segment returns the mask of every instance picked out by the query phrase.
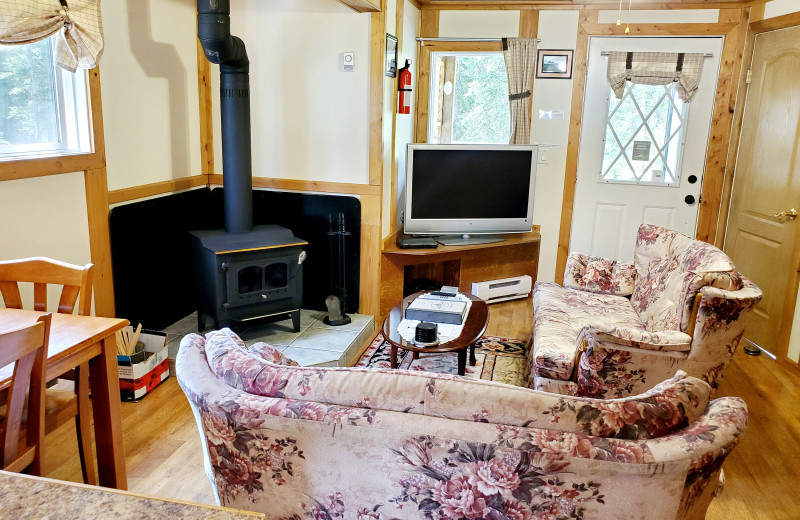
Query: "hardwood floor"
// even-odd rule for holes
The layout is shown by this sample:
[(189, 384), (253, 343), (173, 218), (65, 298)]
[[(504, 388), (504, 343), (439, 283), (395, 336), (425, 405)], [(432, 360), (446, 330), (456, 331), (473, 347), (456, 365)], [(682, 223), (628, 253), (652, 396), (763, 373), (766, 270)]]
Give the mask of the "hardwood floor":
[[(724, 464), (726, 484), (722, 494), (711, 503), (707, 520), (800, 519), (800, 466), (796, 462), (800, 449), (800, 370), (786, 368), (764, 355), (757, 357), (748, 356), (740, 349), (724, 377), (718, 395), (740, 396), (747, 402), (750, 414), (749, 423), (741, 442)], [(140, 403), (122, 403), (123, 429), (130, 490), (140, 493), (204, 503), (214, 503), (214, 496), (204, 469), (198, 430), (187, 401), (174, 378), (170, 378)], [(81, 478), (74, 427), (69, 423), (46, 438), (48, 477), (79, 482)], [(490, 306), (490, 323), (486, 334), (523, 338), (531, 331), (531, 300), (519, 300)]]

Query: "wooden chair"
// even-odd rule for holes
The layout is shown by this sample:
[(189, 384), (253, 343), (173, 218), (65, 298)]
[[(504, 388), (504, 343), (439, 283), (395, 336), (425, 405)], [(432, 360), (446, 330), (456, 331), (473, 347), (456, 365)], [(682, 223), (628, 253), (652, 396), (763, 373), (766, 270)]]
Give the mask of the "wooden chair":
[[(92, 294), (93, 264), (88, 264), (82, 267), (40, 257), (0, 262), (0, 292), (7, 308), (15, 308), (22, 309), (22, 300), (19, 288), (20, 283), (33, 283), (34, 310), (47, 311), (47, 285), (62, 286), (57, 312), (72, 314), (77, 306), (78, 315), (90, 315)], [(46, 390), (45, 415), (45, 433), (50, 433), (71, 419), (75, 418), (80, 459), (84, 482), (97, 485), (97, 475), (95, 467), (91, 434), (91, 406), (89, 395), (88, 363), (84, 363), (66, 376), (75, 381), (75, 393), (55, 390)]]
[[(34, 325), (13, 331), (0, 334), (0, 366), (15, 364), (7, 401), (5, 418), (0, 425), (0, 468), (7, 471), (19, 472), (28, 468), (33, 475), (42, 475), (42, 449), (44, 438), (44, 394), (47, 351), (51, 319), (52, 315), (48, 313), (40, 317)], [(26, 397), (27, 395), (27, 416), (25, 437), (20, 436)]]

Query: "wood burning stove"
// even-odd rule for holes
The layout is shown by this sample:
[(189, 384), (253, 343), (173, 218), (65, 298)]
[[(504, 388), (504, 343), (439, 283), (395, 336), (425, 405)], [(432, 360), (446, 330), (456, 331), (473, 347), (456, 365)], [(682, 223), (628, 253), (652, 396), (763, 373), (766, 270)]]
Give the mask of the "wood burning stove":
[(302, 301), (302, 264), (306, 242), (298, 239), (288, 229), (273, 225), (253, 227), (252, 194), (249, 62), (244, 43), (230, 33), (230, 0), (197, 0), (197, 19), (198, 37), (207, 60), (220, 65), (220, 100), (225, 226), (225, 230), (192, 231), (199, 330), (204, 330), (205, 315), (212, 317), (216, 328), (230, 326), (232, 321), (289, 313), (292, 317), (295, 332), (299, 331), (299, 311)]
[(295, 332), (300, 330), (300, 308), (302, 304), (302, 263), (305, 258), (304, 246), (308, 243), (295, 237), (290, 230), (276, 225), (256, 226), (251, 232), (240, 234), (231, 234), (221, 230), (191, 232), (193, 238), (194, 276), (197, 281), (198, 330), (203, 331), (207, 317), (214, 319), (214, 328), (229, 327), (232, 321), (285, 314), (291, 315)]

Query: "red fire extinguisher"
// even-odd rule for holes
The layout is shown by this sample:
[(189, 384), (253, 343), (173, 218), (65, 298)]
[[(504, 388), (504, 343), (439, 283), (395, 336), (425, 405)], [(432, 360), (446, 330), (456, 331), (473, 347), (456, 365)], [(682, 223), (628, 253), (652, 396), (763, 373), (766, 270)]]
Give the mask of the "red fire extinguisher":
[(401, 114), (410, 114), (411, 98), (411, 94), (412, 74), (410, 70), (411, 60), (406, 59), (405, 66), (401, 68), (398, 75), (399, 81), (399, 90), (398, 113)]

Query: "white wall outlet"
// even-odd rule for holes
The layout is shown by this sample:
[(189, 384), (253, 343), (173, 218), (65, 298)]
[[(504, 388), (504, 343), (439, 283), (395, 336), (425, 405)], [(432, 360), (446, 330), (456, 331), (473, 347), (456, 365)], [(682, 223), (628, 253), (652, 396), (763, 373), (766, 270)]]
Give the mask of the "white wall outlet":
[(547, 164), (548, 162), (548, 149), (546, 148), (539, 148), (538, 153), (538, 164)]
[(340, 63), (340, 70), (346, 72), (351, 72), (355, 70), (355, 52), (344, 52), (339, 56), (341, 56)]

